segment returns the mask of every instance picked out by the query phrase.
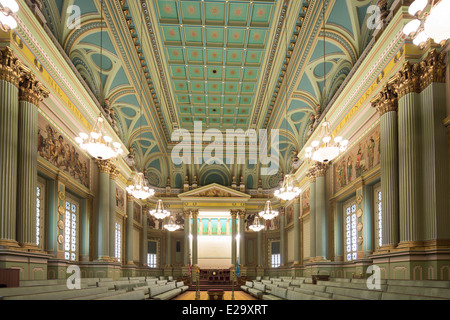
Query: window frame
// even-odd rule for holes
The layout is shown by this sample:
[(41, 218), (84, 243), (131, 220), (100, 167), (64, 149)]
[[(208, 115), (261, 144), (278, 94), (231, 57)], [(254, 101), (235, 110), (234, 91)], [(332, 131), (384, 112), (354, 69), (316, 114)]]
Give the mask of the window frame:
[[(358, 237), (357, 224), (358, 220), (357, 215), (357, 208), (356, 197), (354, 197), (349, 200), (343, 203), (342, 209), (343, 221), (343, 242), (344, 262), (353, 262), (359, 259), (357, 255), (358, 249)], [(349, 232), (351, 237), (350, 242), (348, 240)], [(350, 245), (351, 250), (347, 251)], [(348, 258), (350, 254), (350, 259)]]
[[(66, 193), (65, 205), (64, 208), (65, 212), (64, 219), (64, 260), (71, 262), (79, 262), (80, 242), (80, 218), (81, 200), (76, 197), (70, 195)], [(66, 250), (66, 242), (67, 220), (66, 222), (68, 212), (67, 207), (67, 203), (70, 203), (70, 210), (72, 221), (73, 217), (73, 213), (76, 217), (75, 224), (76, 222), (75, 231), (75, 251), (72, 250), (72, 246), (70, 250)], [(68, 260), (65, 253), (69, 253), (70, 257)], [(73, 208), (75, 204), (77, 209), (74, 213)], [(75, 254), (75, 259), (72, 259), (72, 254)], [(72, 229), (73, 225), (72, 223), (70, 230), (73, 234)]]
[[(45, 229), (47, 206), (46, 208), (47, 203), (46, 199), (47, 193), (47, 181), (44, 179), (38, 176), (36, 190), (36, 243), (37, 247), (43, 250), (45, 246)], [(39, 234), (38, 232), (39, 229)]]
[(381, 183), (379, 183), (373, 186), (373, 201), (374, 223), (374, 237), (375, 251), (378, 251), (382, 246), (382, 242), (383, 238), (382, 233), (383, 229), (382, 222), (382, 216), (383, 212), (382, 203), (383, 198), (382, 196)]

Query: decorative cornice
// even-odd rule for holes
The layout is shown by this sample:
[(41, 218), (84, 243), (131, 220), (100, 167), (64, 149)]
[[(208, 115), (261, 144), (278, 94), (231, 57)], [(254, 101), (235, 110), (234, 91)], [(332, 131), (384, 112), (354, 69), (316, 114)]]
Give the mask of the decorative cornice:
[(6, 81), (18, 87), (19, 87), (20, 73), (20, 66), (21, 64), (10, 47), (6, 47), (6, 48), (0, 51), (0, 80)]
[(21, 72), (19, 83), (19, 101), (25, 101), (30, 103), (36, 106), (39, 106), (40, 102), (49, 97), (50, 92), (42, 85), (40, 81), (37, 80), (35, 75), (31, 71), (30, 69), (22, 65), (20, 66)]

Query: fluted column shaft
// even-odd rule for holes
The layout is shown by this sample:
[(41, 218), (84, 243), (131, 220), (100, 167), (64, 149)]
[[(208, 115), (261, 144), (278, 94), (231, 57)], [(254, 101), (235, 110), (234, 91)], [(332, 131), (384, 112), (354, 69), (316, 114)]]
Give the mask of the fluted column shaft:
[(239, 254), (240, 258), (239, 263), (241, 266), (245, 266), (246, 264), (245, 242), (245, 211), (240, 211), (239, 216), (239, 232), (240, 236), (239, 249)]
[(286, 223), (285, 208), (283, 207), (281, 208), (280, 209), (280, 262), (281, 266), (285, 266), (286, 264), (286, 240), (285, 227)]
[(301, 257), (300, 252), (300, 245), (302, 242), (300, 239), (300, 197), (296, 197), (294, 201), (293, 213), (294, 225), (294, 264), (300, 264)]
[[(167, 267), (171, 267), (172, 263), (172, 258), (171, 254), (172, 250), (171, 251), (172, 243), (171, 232), (168, 230), (166, 230), (166, 245), (167, 243), (166, 250), (166, 265)], [(167, 219), (166, 223), (169, 219), (169, 218), (165, 218)]]
[(310, 241), (310, 258), (312, 259), (316, 257), (316, 182), (315, 178), (311, 180), (310, 187)]
[(147, 223), (148, 217), (148, 208), (144, 207), (143, 209), (142, 220), (143, 228), (142, 235), (141, 256), (141, 265), (143, 266), (147, 266), (148, 243), (148, 221)]
[(12, 49), (8, 48), (0, 52), (0, 164), (0, 246), (13, 247), (17, 247), (16, 229), (17, 195), (17, 157), (18, 135), (18, 105), (19, 65), (18, 59), (14, 57)]
[(322, 166), (317, 172), (316, 183), (316, 191), (315, 200), (316, 206), (315, 210), (316, 222), (316, 256), (318, 259), (327, 260), (327, 221), (326, 204), (325, 179), (326, 167)]
[(189, 250), (190, 246), (189, 244), (190, 224), (190, 214), (189, 212), (185, 212), (184, 215), (184, 265), (187, 266), (189, 265)]
[(232, 231), (232, 265), (235, 266), (236, 266), (237, 260), (237, 250), (236, 246), (237, 226), (236, 220), (237, 216), (237, 211), (231, 211), (231, 219), (232, 223), (231, 227)]
[(257, 237), (257, 256), (258, 266), (263, 267), (263, 260), (262, 243), (263, 231), (259, 231)]
[(420, 219), (419, 215), (420, 209), (420, 156), (419, 149), (420, 145), (419, 132), (419, 102), (417, 93), (413, 92), (405, 95), (399, 99), (398, 119), (399, 125), (399, 202), (400, 242), (410, 242), (419, 241), (421, 238), (419, 224), (420, 226)]
[(110, 256), (109, 248), (110, 242), (109, 244), (110, 223), (109, 225), (110, 217), (110, 171), (111, 169), (109, 161), (97, 161), (99, 169), (99, 184), (98, 199), (97, 222), (97, 254), (98, 260), (108, 260)]
[(198, 211), (194, 211), (192, 212), (193, 222), (193, 231), (192, 229), (193, 235), (192, 254), (192, 264), (194, 265), (198, 265)]
[(133, 228), (134, 230), (133, 222), (133, 214), (134, 200), (132, 196), (131, 195), (127, 195), (127, 206), (126, 233), (126, 263), (129, 265), (134, 265), (133, 256)]
[(110, 213), (109, 222), (109, 257), (115, 257), (115, 249), (116, 245), (115, 236), (115, 225), (116, 221), (115, 217), (116, 213), (116, 179), (119, 173), (119, 171), (114, 167), (112, 167), (110, 173), (110, 178), (109, 185), (110, 189), (109, 194), (109, 215)]

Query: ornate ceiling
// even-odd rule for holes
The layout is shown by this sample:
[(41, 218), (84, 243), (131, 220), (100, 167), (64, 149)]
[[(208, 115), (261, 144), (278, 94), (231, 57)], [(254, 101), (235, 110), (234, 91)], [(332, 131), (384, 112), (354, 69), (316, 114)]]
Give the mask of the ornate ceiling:
[[(280, 176), (260, 177), (258, 166), (225, 164), (176, 166), (170, 161), (171, 135), (178, 128), (193, 130), (194, 121), (202, 122), (204, 128), (231, 129), (281, 129), (280, 159), (281, 171), (290, 171), (284, 168), (292, 156), (292, 151), (301, 149), (307, 140), (311, 122), (332, 99), (371, 39), (371, 31), (367, 27), (367, 8), (377, 0), (326, 0), (326, 33), (323, 29), (322, 10), (324, 2), (319, 0), (262, 0), (258, 1), (236, 0), (105, 0), (102, 20), (99, 0), (45, 0), (43, 10), (49, 28), (95, 96), (99, 97), (103, 85), (103, 98), (108, 99), (115, 113), (119, 134), (126, 145), (134, 147), (139, 169), (147, 169), (149, 180), (155, 186), (165, 187), (169, 177), (172, 187), (181, 188), (187, 174), (191, 183), (197, 175), (200, 186), (215, 182), (229, 186), (234, 175), (250, 189), (256, 189), (260, 178), (264, 188), (276, 187)], [(74, 16), (73, 5), (80, 7), (81, 23), (78, 29), (67, 29), (67, 22)], [(327, 78), (326, 98), (323, 96), (324, 70)], [(325, 36), (326, 62), (323, 66)]]

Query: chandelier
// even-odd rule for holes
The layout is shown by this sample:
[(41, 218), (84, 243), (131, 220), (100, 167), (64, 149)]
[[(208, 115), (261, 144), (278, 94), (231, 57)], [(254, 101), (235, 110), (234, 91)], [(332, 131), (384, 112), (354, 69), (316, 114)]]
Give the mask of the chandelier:
[(163, 201), (162, 200), (158, 200), (157, 206), (156, 209), (152, 210), (150, 210), (150, 214), (159, 220), (163, 220), (164, 219), (170, 215), (170, 212), (164, 209)]
[(279, 190), (275, 191), (275, 196), (285, 201), (290, 201), (294, 199), (296, 197), (300, 195), (301, 191), (299, 188), (294, 186), (292, 177), (290, 175), (286, 175), (282, 186)]
[(253, 224), (248, 227), (255, 232), (259, 232), (266, 228), (265, 227), (265, 226), (260, 223), (260, 219), (259, 216), (256, 216)]
[[(449, 17), (450, 11), (450, 0), (415, 0), (410, 6), (408, 12), (413, 16), (417, 18), (409, 22), (403, 29), (404, 34), (413, 38), (413, 43), (419, 47), (423, 48), (429, 39), (432, 38), (435, 42), (440, 44), (443, 46), (450, 37), (450, 21)], [(429, 10), (425, 10), (430, 2), (431, 2), (431, 6)]]
[(17, 13), (19, 11), (19, 7), (16, 1), (14, 0), (0, 0), (0, 30), (7, 32), (12, 29), (14, 29), (17, 27), (17, 23), (15, 19), (14, 19), (12, 15), (13, 13)]
[[(99, 160), (107, 160), (118, 157), (123, 151), (120, 143), (116, 142), (112, 143), (112, 138), (106, 134), (106, 132), (103, 119), (100, 113), (92, 132), (89, 135), (85, 133), (80, 133), (80, 136), (75, 138), (75, 141), (79, 144), (81, 149), (88, 152), (93, 157)], [(101, 24), (100, 39), (100, 79), (104, 78), (103, 77), (103, 23)], [(102, 101), (103, 97), (103, 85), (100, 85), (99, 101), (103, 107)], [(103, 1), (101, 1), (101, 21), (103, 21)], [(0, 2), (10, 2), (13, 0), (0, 0)]]
[(164, 228), (169, 231), (172, 232), (179, 230), (182, 227), (177, 224), (176, 224), (174, 216), (170, 216), (169, 223), (167, 224), (165, 224)]
[(272, 205), (270, 200), (269, 199), (266, 203), (264, 210), (265, 211), (260, 212), (259, 215), (262, 218), (266, 220), (271, 220), (278, 216), (280, 214), (276, 211), (272, 210)]
[(104, 127), (104, 120), (100, 115), (97, 120), (92, 132), (89, 135), (85, 133), (80, 133), (80, 136), (75, 138), (75, 140), (79, 145), (82, 150), (87, 152), (93, 157), (99, 160), (107, 160), (118, 157), (123, 151), (120, 143), (116, 142), (112, 143), (112, 138), (106, 135), (106, 131)]
[[(338, 157), (341, 152), (346, 152), (349, 142), (341, 137), (334, 137), (330, 129), (329, 123), (325, 119), (325, 122), (322, 126), (323, 132), (319, 140), (313, 141), (310, 147), (305, 149), (306, 153), (306, 158), (315, 161), (323, 163), (328, 163)], [(321, 146), (321, 140), (324, 143)]]
[(152, 189), (150, 189), (148, 182), (143, 173), (139, 173), (134, 176), (132, 185), (128, 186), (126, 190), (129, 194), (133, 195), (134, 198), (144, 200), (154, 195), (155, 191)]

